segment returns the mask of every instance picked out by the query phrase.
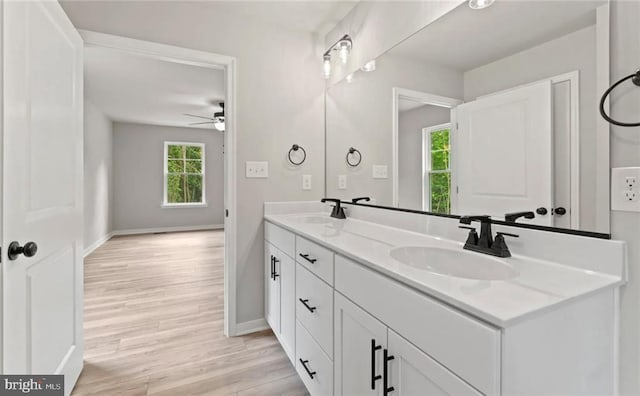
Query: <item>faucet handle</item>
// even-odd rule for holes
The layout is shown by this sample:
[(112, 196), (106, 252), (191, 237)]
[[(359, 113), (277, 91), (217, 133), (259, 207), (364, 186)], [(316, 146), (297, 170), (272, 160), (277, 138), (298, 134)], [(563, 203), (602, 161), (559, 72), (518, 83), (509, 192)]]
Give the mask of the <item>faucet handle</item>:
[(497, 232), (496, 235), (499, 236), (506, 236), (510, 237), (519, 238), (519, 235), (518, 235), (511, 233), (501, 232)]
[(464, 226), (459, 226), (459, 228), (469, 230), (468, 237), (467, 235), (467, 239), (465, 242), (465, 246), (477, 246), (479, 237), (478, 236), (476, 229), (474, 227)]

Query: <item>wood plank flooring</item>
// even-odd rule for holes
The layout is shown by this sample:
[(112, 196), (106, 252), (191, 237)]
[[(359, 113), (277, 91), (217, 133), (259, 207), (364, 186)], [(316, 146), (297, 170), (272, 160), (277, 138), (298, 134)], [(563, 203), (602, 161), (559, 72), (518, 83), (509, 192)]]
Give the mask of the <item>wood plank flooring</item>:
[(84, 313), (85, 367), (73, 392), (73, 396), (96, 395), (169, 395), (173, 396), (200, 395), (307, 395), (306, 390), (273, 334), (267, 331), (241, 337), (226, 338), (223, 333), (223, 273), (224, 233), (220, 231), (189, 232), (115, 237), (85, 259), (85, 308)]

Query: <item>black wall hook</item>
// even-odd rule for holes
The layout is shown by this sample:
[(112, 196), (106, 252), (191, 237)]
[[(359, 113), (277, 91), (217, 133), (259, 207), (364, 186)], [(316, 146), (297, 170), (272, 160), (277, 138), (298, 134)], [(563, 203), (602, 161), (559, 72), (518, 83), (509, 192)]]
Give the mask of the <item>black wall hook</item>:
[(601, 116), (610, 123), (617, 126), (628, 127), (635, 127), (640, 126), (640, 122), (628, 123), (630, 122), (623, 122), (612, 119), (608, 114), (607, 116), (604, 106), (606, 99), (615, 88), (626, 80), (631, 79), (634, 85), (640, 87), (640, 68), (635, 73), (627, 76), (619, 80), (606, 90), (601, 99), (600, 102), (599, 108)]
[[(288, 153), (288, 158), (290, 162), (294, 165), (298, 166), (302, 164), (306, 159), (307, 156), (306, 151), (303, 147), (297, 144), (293, 144)], [(298, 162), (295, 162), (292, 158), (292, 152), (298, 152), (296, 151), (301, 150), (303, 154), (303, 158)]]
[[(350, 147), (346, 156), (346, 161), (349, 166), (354, 167), (358, 166), (361, 162), (362, 158), (361, 152), (358, 150), (352, 147)], [(355, 157), (354, 153), (357, 153), (357, 161), (352, 162), (350, 159), (351, 157)]]

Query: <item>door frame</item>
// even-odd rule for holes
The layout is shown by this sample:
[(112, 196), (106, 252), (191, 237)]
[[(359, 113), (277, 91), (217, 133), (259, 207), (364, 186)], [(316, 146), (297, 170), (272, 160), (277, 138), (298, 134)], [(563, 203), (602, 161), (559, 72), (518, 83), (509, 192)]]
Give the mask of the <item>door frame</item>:
[(236, 161), (237, 156), (236, 133), (237, 120), (236, 113), (236, 58), (230, 56), (124, 37), (84, 30), (78, 30), (86, 46), (110, 48), (155, 59), (221, 70), (225, 70), (225, 126), (224, 137), (225, 155), (224, 159), (225, 173), (224, 177), (225, 183), (224, 192), (225, 210), (229, 211), (225, 218), (224, 232), (225, 236), (224, 263), (224, 335), (229, 336), (237, 336), (236, 295), (236, 263), (237, 251), (236, 198), (237, 194)]
[(399, 103), (401, 99), (422, 103), (423, 104), (452, 109), (464, 102), (458, 99), (407, 89), (393, 86), (392, 91), (392, 176), (392, 207), (399, 207), (399, 155), (398, 151), (399, 147)]

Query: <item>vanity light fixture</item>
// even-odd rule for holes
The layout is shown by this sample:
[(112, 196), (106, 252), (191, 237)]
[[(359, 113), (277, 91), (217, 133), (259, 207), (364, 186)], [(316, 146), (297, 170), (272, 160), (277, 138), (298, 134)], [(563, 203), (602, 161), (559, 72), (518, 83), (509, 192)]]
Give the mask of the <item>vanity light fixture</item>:
[(478, 10), (486, 8), (490, 6), (494, 3), (495, 0), (469, 0), (469, 6), (471, 9)]
[(353, 45), (351, 37), (347, 34), (342, 37), (328, 49), (327, 49), (323, 55), (323, 72), (325, 79), (330, 78), (331, 74), (331, 51), (337, 51), (340, 59), (343, 64), (346, 64), (348, 60), (348, 57)]
[(376, 61), (374, 60), (372, 60), (368, 62), (361, 68), (362, 71), (367, 72), (371, 72), (376, 70)]

